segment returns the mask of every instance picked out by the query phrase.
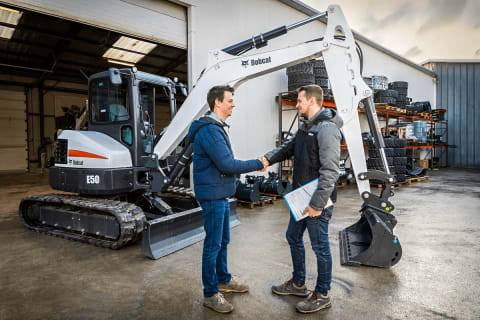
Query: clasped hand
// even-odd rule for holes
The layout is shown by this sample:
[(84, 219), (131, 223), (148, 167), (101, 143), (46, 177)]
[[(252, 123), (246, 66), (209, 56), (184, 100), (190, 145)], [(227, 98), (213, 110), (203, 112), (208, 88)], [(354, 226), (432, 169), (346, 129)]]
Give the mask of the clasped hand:
[(264, 167), (264, 168), (259, 170), (257, 171), (264, 172), (266, 170), (269, 165), (269, 161), (264, 157), (266, 156), (260, 156), (258, 159), (261, 161)]

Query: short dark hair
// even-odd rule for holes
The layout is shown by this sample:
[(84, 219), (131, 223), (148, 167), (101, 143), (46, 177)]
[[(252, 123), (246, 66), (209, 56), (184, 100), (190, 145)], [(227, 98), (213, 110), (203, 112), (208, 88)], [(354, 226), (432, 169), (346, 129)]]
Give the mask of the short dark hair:
[(316, 101), (319, 106), (322, 106), (323, 102), (323, 88), (317, 85), (313, 84), (309, 85), (303, 86), (297, 89), (297, 93), (300, 93), (301, 91), (305, 91), (305, 96), (309, 99), (312, 97), (314, 97)]
[(224, 96), (225, 91), (229, 91), (233, 94), (234, 93), (234, 89), (228, 85), (222, 85), (220, 86), (215, 86), (210, 89), (207, 95), (207, 101), (211, 111), (213, 111), (214, 110), (215, 102), (217, 99), (222, 102), (223, 102)]

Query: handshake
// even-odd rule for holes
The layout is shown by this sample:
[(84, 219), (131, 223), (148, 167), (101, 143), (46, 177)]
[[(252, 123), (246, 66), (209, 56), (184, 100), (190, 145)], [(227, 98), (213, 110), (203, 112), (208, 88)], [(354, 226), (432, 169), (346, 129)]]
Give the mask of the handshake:
[(257, 159), (261, 161), (264, 167), (264, 168), (257, 171), (261, 172), (265, 172), (267, 168), (270, 164), (266, 157), (262, 155)]

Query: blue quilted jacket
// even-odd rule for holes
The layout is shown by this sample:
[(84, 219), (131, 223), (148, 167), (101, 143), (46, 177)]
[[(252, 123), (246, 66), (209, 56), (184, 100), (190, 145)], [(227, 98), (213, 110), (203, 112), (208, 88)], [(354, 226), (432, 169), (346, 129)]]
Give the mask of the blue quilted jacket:
[(190, 127), (187, 137), (190, 141), (194, 140), (193, 159), (193, 169), (194, 187), (195, 195), (197, 200), (215, 200), (228, 198), (235, 194), (236, 186), (236, 177), (240, 174), (262, 169), (264, 164), (259, 160), (250, 160), (246, 161), (236, 160), (234, 157), (229, 138), (224, 129), (225, 124), (218, 121), (209, 115), (198, 120), (194, 121)]

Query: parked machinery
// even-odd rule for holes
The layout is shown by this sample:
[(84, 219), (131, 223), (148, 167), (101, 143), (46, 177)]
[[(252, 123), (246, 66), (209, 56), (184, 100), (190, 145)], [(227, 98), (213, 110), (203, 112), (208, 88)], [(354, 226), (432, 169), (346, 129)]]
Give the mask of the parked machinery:
[(269, 172), (269, 178), (261, 177), (260, 191), (264, 193), (278, 195), (283, 195), (291, 191), (292, 191), (292, 184), (287, 180), (282, 180), (277, 173), (273, 172)]
[[(389, 200), (393, 181), (383, 149), (385, 145), (380, 132), (371, 90), (364, 82), (361, 74), (362, 54), (339, 6), (331, 5), (327, 11), (288, 26), (283, 26), (223, 49), (210, 51), (207, 65), (179, 111), (175, 113), (175, 84), (170, 79), (140, 72), (135, 69), (114, 69), (94, 75), (89, 80), (89, 118), (88, 131), (64, 130), (57, 141), (55, 166), (49, 170), (52, 188), (73, 193), (66, 194), (31, 196), (24, 198), (20, 204), (20, 218), (29, 229), (112, 248), (119, 248), (133, 242), (143, 233), (142, 252), (150, 258), (158, 258), (202, 239), (204, 235), (201, 209), (189, 189), (182, 185), (183, 175), (191, 159), (193, 145), (184, 139), (191, 121), (200, 117), (208, 110), (205, 100), (209, 90), (213, 85), (230, 84), (235, 88), (253, 78), (323, 56), (339, 115), (344, 121), (343, 132), (362, 202), (361, 220), (340, 232), (341, 264), (390, 267), (400, 260), (402, 251), (398, 238), (392, 233), (397, 221), (392, 214), (394, 207)], [(324, 37), (281, 49), (246, 55), (249, 50), (266, 46), (270, 40), (296, 28), (325, 16), (329, 18)], [(384, 170), (367, 170), (357, 107), (363, 99), (374, 145), (379, 149)], [(174, 117), (162, 135), (154, 135), (155, 85), (165, 90)], [(381, 180), (385, 185), (379, 196), (370, 192), (369, 178)], [(235, 204), (232, 200), (231, 205), (232, 225), (237, 224)]]

